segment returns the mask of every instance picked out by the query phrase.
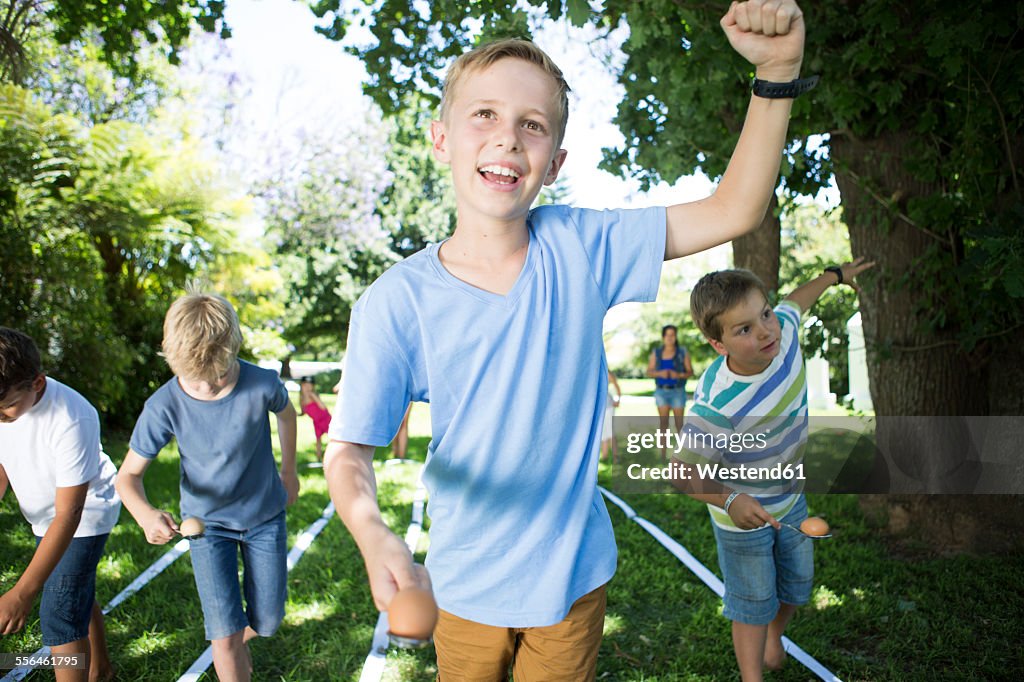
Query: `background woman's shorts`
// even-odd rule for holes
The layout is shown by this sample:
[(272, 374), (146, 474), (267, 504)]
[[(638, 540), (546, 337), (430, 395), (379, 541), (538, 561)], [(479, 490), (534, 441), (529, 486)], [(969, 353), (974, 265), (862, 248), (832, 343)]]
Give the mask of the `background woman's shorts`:
[(654, 395), (655, 401), (657, 407), (669, 407), (675, 409), (682, 409), (685, 405), (687, 396), (686, 395), (685, 385), (681, 385), (675, 388), (656, 388)]

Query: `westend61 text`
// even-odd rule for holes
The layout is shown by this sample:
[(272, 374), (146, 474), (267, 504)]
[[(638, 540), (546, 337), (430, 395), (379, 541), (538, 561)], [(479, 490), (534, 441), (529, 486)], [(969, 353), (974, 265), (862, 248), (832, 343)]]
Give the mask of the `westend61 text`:
[(633, 480), (671, 480), (762, 481), (805, 480), (804, 463), (792, 464), (777, 463), (773, 466), (759, 467), (742, 464), (735, 466), (724, 466), (717, 463), (698, 463), (693, 465), (674, 461), (663, 467), (646, 467), (640, 464), (630, 464), (627, 468), (627, 476)]

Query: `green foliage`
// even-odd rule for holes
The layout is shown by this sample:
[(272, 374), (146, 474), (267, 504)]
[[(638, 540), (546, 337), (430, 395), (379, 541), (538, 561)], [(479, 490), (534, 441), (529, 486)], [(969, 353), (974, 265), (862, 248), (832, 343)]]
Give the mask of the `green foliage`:
[[(896, 285), (916, 292), (916, 315), (923, 330), (951, 332), (964, 351), (1024, 325), (1021, 236), (1024, 99), (1024, 5), (987, 0), (973, 4), (968, 18), (961, 3), (939, 0), (910, 4), (870, 0), (804, 5), (808, 34), (803, 72), (822, 75), (818, 89), (794, 102), (791, 141), (783, 158), (783, 186), (788, 194), (814, 194), (838, 171), (874, 197), (878, 211), (858, 213), (857, 224), (876, 234), (886, 234), (895, 219), (931, 236), (931, 248), (915, 251), (914, 267), (900, 266)], [(363, 59), (372, 78), (365, 89), (387, 112), (400, 109), (402, 92), (417, 88), (436, 100), (441, 69), (466, 48), (495, 35), (528, 35), (540, 15), (556, 19), (568, 12), (575, 24), (585, 20), (606, 32), (628, 23), (629, 35), (622, 47), (626, 60), (619, 79), (626, 92), (615, 119), (626, 140), (622, 148), (606, 149), (602, 168), (650, 187), (660, 181), (672, 182), (699, 169), (714, 179), (723, 173), (742, 126), (753, 68), (731, 49), (718, 23), (726, 5), (682, 3), (665, 0), (610, 0), (594, 13), (584, 3), (534, 0), (529, 14), (515, 3), (502, 1), (414, 3), (409, 0), (386, 0), (372, 5), (374, 12), (361, 14), (335, 0), (312, 3), (328, 37), (340, 39), (351, 20), (368, 24), (378, 43), (352, 49)], [(884, 173), (885, 159), (868, 159), (872, 145), (883, 146), (893, 140), (898, 165), (911, 179), (912, 187)], [(847, 159), (832, 155), (835, 138), (850, 142)], [(809, 146), (804, 140), (818, 133), (825, 144)], [(884, 271), (888, 254), (876, 254)]]
[(55, 40), (64, 46), (81, 40), (90, 31), (96, 31), (101, 39), (103, 61), (123, 75), (135, 75), (138, 66), (136, 56), (144, 44), (162, 43), (169, 63), (179, 64), (178, 50), (183, 47), (196, 24), (206, 32), (216, 32), (223, 38), (230, 38), (230, 29), (224, 21), (225, 0), (174, 0), (162, 2), (147, 0), (121, 0), (115, 3), (104, 0), (58, 0), (45, 5), (46, 19), (52, 24)]
[(81, 390), (114, 424), (130, 425), (144, 401), (170, 374), (158, 355), (164, 311), (188, 279), (204, 273), (214, 262), (214, 253), (231, 253), (233, 206), (221, 198), (213, 172), (193, 140), (179, 130), (141, 127), (121, 120), (90, 127), (66, 115), (54, 115), (25, 89), (0, 85), (0, 163), (7, 171), (0, 185), (0, 236), (13, 246), (0, 257), (0, 276), (5, 294), (0, 302), (0, 319), (33, 335), (45, 353), (48, 372)]
[[(376, 44), (345, 48), (364, 61), (369, 78), (365, 91), (386, 114), (392, 114), (411, 104), (404, 95), (411, 90), (419, 92), (432, 107), (439, 102), (443, 72), (450, 61), (474, 45), (501, 37), (530, 37), (537, 15), (515, 0), (476, 0), (471, 3), (449, 0), (419, 4), (410, 0), (384, 0), (360, 5), (336, 0), (307, 0), (312, 11), (321, 21), (316, 30), (332, 40), (342, 40), (353, 23), (368, 25)], [(548, 2), (530, 0), (529, 5), (546, 8), (548, 16), (557, 19), (565, 13), (577, 25), (582, 25), (591, 14), (586, 0)]]
[(640, 307), (638, 316), (626, 325), (625, 331), (637, 339), (632, 357), (627, 365), (610, 368), (619, 376), (644, 377), (648, 366), (650, 353), (661, 345), (661, 331), (664, 326), (670, 324), (677, 326), (678, 343), (686, 348), (690, 355), (695, 376), (699, 376), (703, 371), (717, 356), (694, 322), (689, 310), (689, 296), (693, 286), (704, 272), (705, 267), (700, 259), (666, 263), (663, 270), (657, 301)]
[(430, 116), (421, 100), (382, 123), (374, 122), (372, 113), (351, 130), (311, 132), (295, 151), (273, 160), (270, 174), (255, 190), (261, 198), (271, 244), (284, 279), (287, 301), (281, 320), (284, 337), (297, 353), (337, 357), (343, 347), (352, 307), (367, 286), (394, 263), (449, 235), (454, 225), (455, 209), (449, 178), (434, 159), (427, 138)]
[[(809, 21), (821, 27), (810, 34), (811, 67), (824, 75), (820, 110), (807, 111), (798, 120), (798, 130), (827, 130), (848, 139), (898, 140), (901, 169), (927, 190), (894, 183), (884, 175), (885, 159), (879, 159), (879, 172), (854, 177), (879, 203), (878, 230), (898, 220), (929, 236), (929, 245), (900, 279), (899, 286), (917, 292), (915, 313), (922, 329), (951, 332), (964, 351), (1024, 324), (1024, 298), (1005, 273), (1024, 269), (1019, 228), (1024, 199), (1021, 190), (1021, 132), (1024, 119), (1024, 44), (1020, 37), (1024, 22), (1024, 7), (1014, 3), (982, 2), (972, 6), (972, 16), (965, 22), (961, 5), (945, 0), (934, 0), (912, 7), (877, 1), (860, 4), (854, 11), (829, 4), (816, 7)], [(849, 174), (853, 159), (834, 159), (838, 172)], [(930, 18), (923, 24), (914, 23), (922, 15)]]
[(46, 371), (84, 392), (101, 411), (113, 406), (124, 394), (130, 351), (112, 323), (113, 312), (104, 291), (101, 263), (89, 237), (73, 227), (73, 213), (62, 198), (78, 170), (81, 131), (71, 118), (51, 116), (47, 108), (34, 102), (30, 92), (13, 86), (0, 85), (0, 165), (5, 171), (0, 177), (0, 272), (0, 318), (5, 325), (21, 329), (33, 337), (42, 351)]
[(390, 179), (383, 156), (386, 132), (367, 118), (349, 130), (313, 129), (291, 149), (281, 149), (254, 190), (261, 202), (270, 249), (282, 275), (287, 298), (281, 322), (284, 339), (298, 352), (338, 354), (343, 345), (351, 308), (364, 288), (398, 258), (387, 251), (387, 237), (376, 209), (379, 195), (387, 188)]
[(22, 85), (34, 91), (39, 100), (46, 104), (56, 113), (67, 113), (87, 123), (95, 124), (118, 120), (146, 124), (168, 97), (180, 96), (174, 69), (157, 47), (149, 46), (140, 49), (133, 55), (135, 66), (131, 78), (121, 74), (103, 60), (103, 53), (97, 32), (91, 30), (84, 38), (65, 45), (58, 44), (52, 35), (38, 36), (33, 42), (33, 64)]
[(423, 99), (410, 97), (408, 105), (389, 118), (386, 156), (391, 182), (381, 195), (377, 207), (382, 226), (390, 236), (391, 250), (401, 257), (406, 257), (424, 248), (427, 244), (445, 239), (454, 229), (456, 216), (454, 194), (448, 174), (434, 158), (428, 138), (431, 116), (427, 103)]

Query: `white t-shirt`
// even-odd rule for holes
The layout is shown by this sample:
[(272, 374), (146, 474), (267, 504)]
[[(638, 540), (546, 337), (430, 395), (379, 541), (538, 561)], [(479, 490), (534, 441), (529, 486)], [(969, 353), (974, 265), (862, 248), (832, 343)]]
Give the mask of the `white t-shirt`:
[(116, 469), (110, 459), (102, 450), (98, 414), (89, 402), (73, 389), (51, 378), (47, 378), (46, 390), (40, 401), (14, 422), (0, 424), (0, 462), (6, 472), (22, 513), (31, 525), (35, 536), (43, 536), (54, 518), (57, 487), (72, 487), (88, 482), (89, 487), (80, 523), (74, 537), (88, 537), (109, 533), (118, 520), (121, 504), (114, 487)]

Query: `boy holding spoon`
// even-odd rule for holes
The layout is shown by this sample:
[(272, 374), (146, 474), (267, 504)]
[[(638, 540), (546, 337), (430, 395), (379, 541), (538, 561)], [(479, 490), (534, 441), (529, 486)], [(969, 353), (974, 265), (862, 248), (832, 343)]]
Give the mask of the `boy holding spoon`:
[[(774, 309), (770, 306), (767, 288), (757, 276), (745, 269), (707, 273), (691, 292), (690, 308), (697, 325), (720, 357), (711, 364), (696, 385), (694, 405), (683, 428), (689, 447), (677, 455), (685, 466), (710, 461), (756, 469), (799, 463), (807, 434), (807, 386), (799, 339), (800, 317), (829, 286), (846, 283), (853, 287), (854, 277), (874, 264), (859, 258), (852, 262), (827, 268), (824, 273), (795, 289)], [(735, 653), (744, 682), (761, 680), (763, 668), (778, 669), (785, 660), (781, 637), (797, 606), (809, 601), (813, 578), (813, 549), (803, 534), (782, 527), (798, 527), (808, 514), (800, 480), (758, 480), (745, 482), (709, 480), (679, 483), (685, 493), (708, 504), (725, 586), (723, 614), (733, 622), (732, 633)], [(716, 449), (711, 444), (735, 433), (762, 433), (763, 438), (749, 439), (758, 446), (741, 451)]]

